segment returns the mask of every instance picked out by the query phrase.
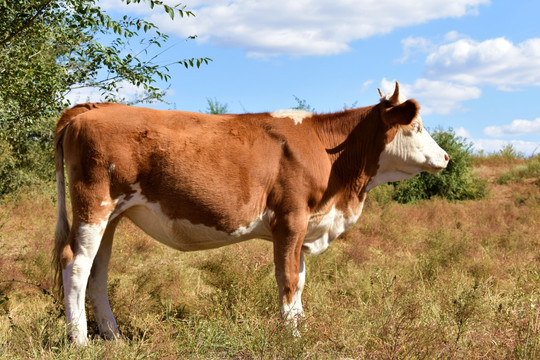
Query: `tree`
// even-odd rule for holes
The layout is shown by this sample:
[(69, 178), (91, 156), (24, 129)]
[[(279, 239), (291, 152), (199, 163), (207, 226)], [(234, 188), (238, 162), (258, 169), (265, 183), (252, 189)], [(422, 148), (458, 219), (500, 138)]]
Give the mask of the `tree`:
[[(3, 154), (0, 166), (0, 194), (17, 186), (18, 173), (37, 168), (50, 169), (53, 119), (57, 118), (61, 110), (70, 104), (64, 99), (67, 92), (80, 87), (93, 87), (99, 89), (106, 100), (116, 100), (116, 90), (123, 81), (143, 88), (146, 93), (145, 100), (162, 100), (164, 93), (155, 85), (157, 80), (169, 81), (169, 65), (180, 64), (188, 68), (210, 62), (210, 58), (182, 59), (170, 64), (158, 64), (160, 52), (155, 53), (168, 40), (168, 36), (160, 31), (156, 25), (143, 19), (125, 16), (116, 20), (111, 18), (97, 5), (95, 0), (0, 0), (0, 150)], [(147, 6), (160, 8), (172, 17), (195, 16), (182, 5), (170, 6), (156, 0), (147, 0)], [(49, 153), (46, 159), (36, 158), (36, 152), (40, 154)], [(142, 0), (123, 0), (127, 3), (140, 3)], [(37, 171), (36, 174), (50, 174), (50, 171)], [(134, 51), (132, 47), (134, 42), (140, 50)]]
[(292, 96), (294, 97), (297, 104), (297, 105), (291, 109), (310, 111), (308, 112), (315, 112), (315, 109), (310, 105), (309, 105), (305, 99), (301, 99), (298, 97), (294, 95)]
[(208, 108), (207, 106), (206, 113), (211, 114), (217, 114), (215, 115), (222, 114), (226, 114), (228, 111), (228, 104), (224, 103), (221, 103), (216, 99), (207, 98)]

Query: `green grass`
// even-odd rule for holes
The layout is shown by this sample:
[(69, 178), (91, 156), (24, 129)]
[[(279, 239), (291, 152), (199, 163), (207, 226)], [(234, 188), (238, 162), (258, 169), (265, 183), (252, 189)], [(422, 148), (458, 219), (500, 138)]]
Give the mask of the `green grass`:
[(365, 211), (357, 225), (320, 256), (307, 258), (307, 282), (303, 297), (306, 316), (302, 337), (296, 338), (278, 317), (277, 295), (270, 242), (254, 241), (205, 252), (183, 253), (172, 250), (147, 237), (127, 221), (119, 225), (110, 266), (109, 295), (122, 335), (122, 341), (106, 341), (98, 338), (96, 324), (89, 310), (90, 347), (74, 348), (67, 341), (62, 307), (51, 293), (51, 272), (49, 266), (55, 220), (54, 193), (46, 188), (18, 192), (0, 202), (0, 358), (107, 359), (340, 359), (539, 359), (540, 352), (540, 189), (532, 177), (521, 182), (490, 183), (490, 198), (478, 201), (452, 202), (436, 199), (406, 206), (389, 201), (383, 192), (369, 198)]

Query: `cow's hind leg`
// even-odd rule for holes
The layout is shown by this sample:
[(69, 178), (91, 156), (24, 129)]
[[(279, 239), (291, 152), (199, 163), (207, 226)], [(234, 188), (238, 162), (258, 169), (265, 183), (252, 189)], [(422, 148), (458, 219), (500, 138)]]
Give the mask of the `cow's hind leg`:
[(101, 336), (107, 339), (117, 338), (119, 335), (118, 327), (110, 306), (107, 290), (108, 266), (111, 254), (114, 234), (117, 225), (120, 219), (117, 218), (108, 224), (102, 237), (100, 246), (93, 262), (88, 282), (87, 290), (92, 309), (98, 325)]
[(101, 239), (103, 235), (107, 224), (106, 219), (92, 224), (81, 222), (74, 223), (69, 235), (74, 245), (74, 254), (73, 259), (62, 271), (65, 307), (69, 330), (69, 335), (72, 341), (79, 346), (87, 343), (87, 323), (85, 311), (85, 295), (87, 284), (94, 258), (100, 246)]

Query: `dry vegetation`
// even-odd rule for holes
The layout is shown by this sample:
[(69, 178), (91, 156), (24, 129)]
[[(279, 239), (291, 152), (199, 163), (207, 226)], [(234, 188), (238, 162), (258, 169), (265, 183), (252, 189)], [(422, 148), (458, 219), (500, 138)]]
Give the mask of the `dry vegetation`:
[(540, 158), (517, 162), (495, 157), (479, 159), (476, 163), (477, 174), (489, 179), (490, 195), (486, 200), (451, 203), (440, 199), (409, 205), (376, 202), (372, 196), (359, 224), (321, 255), (307, 258), (308, 277), (303, 299), (307, 316), (301, 338), (295, 338), (277, 316), (277, 300), (270, 243), (255, 241), (208, 252), (182, 253), (171, 250), (144, 235), (126, 220), (118, 230), (110, 268), (109, 295), (123, 337), (122, 341), (103, 341), (96, 336), (97, 328), (90, 315), (91, 346), (75, 349), (67, 343), (62, 306), (48, 291), (51, 287), (50, 257), (55, 216), (53, 191), (34, 189), (3, 200), (0, 204), (0, 358), (49, 358), (114, 359), (118, 358), (269, 359), (276, 358), (353, 359), (536, 359), (540, 358), (540, 177), (536, 165)]

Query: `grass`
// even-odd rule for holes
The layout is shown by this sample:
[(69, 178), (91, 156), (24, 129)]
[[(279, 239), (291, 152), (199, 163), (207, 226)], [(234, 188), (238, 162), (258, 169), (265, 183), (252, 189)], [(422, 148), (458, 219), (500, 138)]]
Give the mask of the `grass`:
[(46, 188), (23, 191), (1, 201), (0, 210), (0, 358), (109, 359), (124, 358), (191, 359), (536, 359), (540, 357), (540, 192), (537, 173), (524, 175), (522, 181), (497, 182), (499, 175), (538, 160), (521, 160), (513, 167), (505, 159), (504, 166), (491, 159), (481, 164), (480, 176), (490, 179), (490, 197), (481, 201), (449, 202), (439, 199), (404, 205), (371, 197), (358, 224), (320, 256), (307, 258), (307, 282), (303, 297), (306, 314), (305, 327), (299, 339), (278, 318), (277, 289), (274, 279), (271, 244), (258, 240), (206, 252), (182, 253), (170, 249), (147, 237), (126, 220), (117, 231), (110, 268), (109, 295), (122, 335), (122, 341), (105, 341), (99, 338), (95, 321), (89, 316), (90, 347), (74, 348), (67, 342), (62, 304), (51, 294), (51, 272), (49, 266), (55, 220), (54, 194)]
[(529, 180), (531, 180), (537, 184), (535, 185), (540, 185), (540, 155), (536, 156), (525, 163), (514, 167), (508, 171), (501, 174), (497, 179), (497, 183), (503, 185), (507, 184), (511, 181), (518, 182), (523, 182)]

